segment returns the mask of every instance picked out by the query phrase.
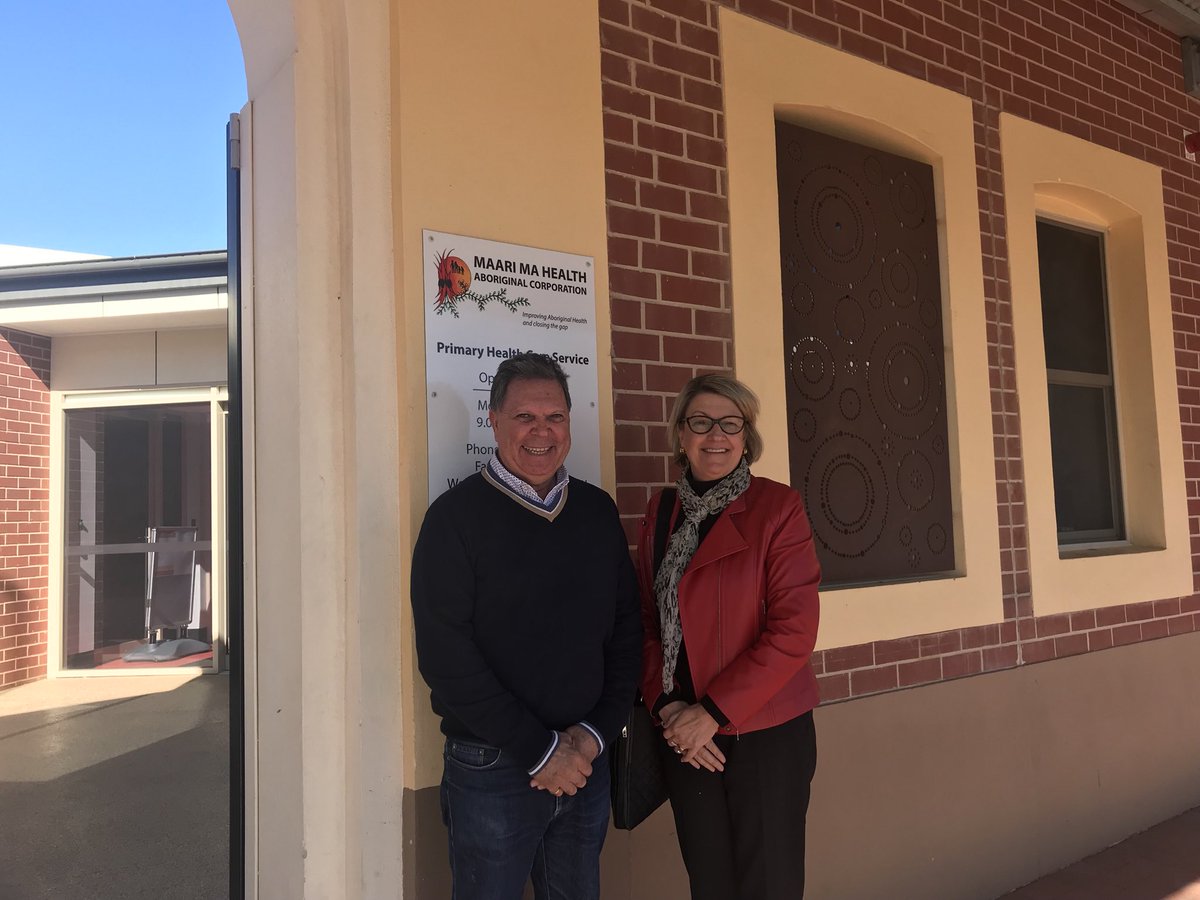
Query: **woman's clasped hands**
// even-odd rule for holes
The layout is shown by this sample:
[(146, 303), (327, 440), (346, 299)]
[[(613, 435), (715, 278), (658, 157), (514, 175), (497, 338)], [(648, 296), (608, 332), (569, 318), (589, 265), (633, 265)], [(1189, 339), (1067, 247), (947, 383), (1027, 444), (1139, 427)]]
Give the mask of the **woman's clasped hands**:
[(664, 706), (659, 714), (664, 725), (663, 737), (684, 763), (689, 764), (698, 769), (702, 767), (712, 772), (720, 772), (724, 770), (725, 757), (713, 739), (719, 727), (717, 722), (702, 704), (688, 704), (682, 701), (675, 701)]

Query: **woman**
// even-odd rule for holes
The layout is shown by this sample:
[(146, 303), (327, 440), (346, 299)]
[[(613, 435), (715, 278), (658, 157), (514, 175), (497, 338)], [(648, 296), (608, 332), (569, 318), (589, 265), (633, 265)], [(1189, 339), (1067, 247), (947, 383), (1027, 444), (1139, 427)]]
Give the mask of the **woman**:
[(803, 895), (805, 820), (817, 752), (811, 712), (819, 700), (810, 658), (817, 632), (819, 571), (810, 528), (799, 494), (789, 486), (751, 475), (748, 466), (760, 457), (763, 443), (755, 425), (759, 401), (747, 387), (729, 376), (705, 375), (690, 380), (676, 400), (669, 423), (672, 453), (684, 472), (675, 489), (652, 497), (638, 543), (645, 634), (642, 694), (663, 727), (662, 747), (668, 789), (693, 899), (796, 898)]

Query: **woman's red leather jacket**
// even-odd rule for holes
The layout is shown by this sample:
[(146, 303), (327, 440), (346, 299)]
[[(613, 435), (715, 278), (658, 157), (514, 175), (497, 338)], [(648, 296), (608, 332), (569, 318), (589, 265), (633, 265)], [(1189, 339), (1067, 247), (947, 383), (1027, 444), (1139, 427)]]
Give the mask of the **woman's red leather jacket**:
[[(746, 491), (732, 502), (716, 520), (682, 575), (679, 586), (680, 620), (696, 697), (709, 696), (730, 721), (719, 733), (731, 734), (753, 731), (781, 724), (814, 708), (820, 700), (810, 660), (818, 629), (820, 572), (809, 523), (799, 494), (791, 487), (755, 476)], [(662, 651), (658, 611), (653, 589), (653, 547), (656, 518), (662, 493), (653, 496), (641, 525), (638, 560), (644, 630), (642, 691), (648, 708), (653, 709), (662, 692)], [(680, 513), (677, 499), (671, 529)]]

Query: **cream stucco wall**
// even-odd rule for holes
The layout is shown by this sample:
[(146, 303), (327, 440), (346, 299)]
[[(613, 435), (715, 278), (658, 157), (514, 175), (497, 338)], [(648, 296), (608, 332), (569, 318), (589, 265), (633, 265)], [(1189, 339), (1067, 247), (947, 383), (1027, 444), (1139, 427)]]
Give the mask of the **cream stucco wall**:
[(823, 591), (819, 647), (835, 647), (1001, 621), (1003, 617), (992, 431), (971, 101), (965, 97), (723, 9), (720, 16), (726, 100), (736, 373), (756, 390), (763, 402), (762, 422), (766, 451), (756, 470), (786, 482), (790, 480), (784, 380), (786, 371), (782, 326), (774, 123), (776, 117), (927, 162), (933, 167), (940, 243), (948, 421), (957, 575), (950, 578)]
[[(396, 123), (393, 183), (403, 186), (394, 196), (397, 231), (397, 302), (405, 343), (403, 404), (405, 477), (411, 499), (407, 512), (409, 534), (414, 537), (427, 505), (423, 319), (431, 299), (423, 296), (424, 228), (592, 256), (596, 257), (596, 353), (600, 406), (602, 480), (610, 491), (615, 487), (611, 398), (611, 359), (607, 272), (603, 145), (599, 77), (599, 38), (595, 5), (585, 0), (531, 0), (516, 17), (507, 6), (450, 0), (440, 3), (400, 2), (395, 20), (393, 119)], [(406, 785), (419, 788), (441, 779), (441, 738), (411, 648), (407, 593), (404, 597), (405, 720), (416, 723), (405, 751)]]
[(597, 261), (599, 395), (605, 484), (613, 486), (602, 142), (595, 7), (579, 1), (529, 3), (519, 16), (483, 4), (372, 0), (328, 4), (312, 0), (230, 0), (246, 55), (250, 103), (244, 117), (243, 220), (249, 348), (247, 554), (248, 711), (247, 891), (262, 898), (397, 896), (413, 865), (403, 838), (401, 788), (432, 784), (439, 774), (439, 740), (412, 654), (406, 590), (408, 557), (426, 502), (421, 228), (429, 228), (590, 255)]
[(229, 0), (246, 56), (249, 105), (244, 112), (242, 201), (246, 399), (246, 589), (247, 650), (245, 657), (247, 786), (246, 889), (248, 897), (301, 898), (395, 896), (402, 879), (400, 613), (401, 504), (406, 503), (400, 476), (392, 224), (390, 70), (393, 6), (385, 0), (332, 3), (315, 0)]

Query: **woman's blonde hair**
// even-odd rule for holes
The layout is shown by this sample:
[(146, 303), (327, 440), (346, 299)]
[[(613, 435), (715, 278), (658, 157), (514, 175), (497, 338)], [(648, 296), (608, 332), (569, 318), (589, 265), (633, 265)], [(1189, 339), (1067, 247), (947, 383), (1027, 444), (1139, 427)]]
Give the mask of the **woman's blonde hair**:
[(758, 398), (751, 389), (733, 377), (719, 374), (706, 374), (692, 378), (684, 387), (675, 400), (669, 419), (669, 444), (673, 461), (682, 467), (686, 467), (686, 456), (682, 450), (679, 435), (680, 426), (684, 426), (684, 418), (691, 402), (697, 395), (705, 393), (714, 394), (728, 399), (735, 404), (745, 421), (743, 433), (745, 458), (751, 465), (760, 458), (763, 448), (763, 440), (755, 425), (760, 410)]

